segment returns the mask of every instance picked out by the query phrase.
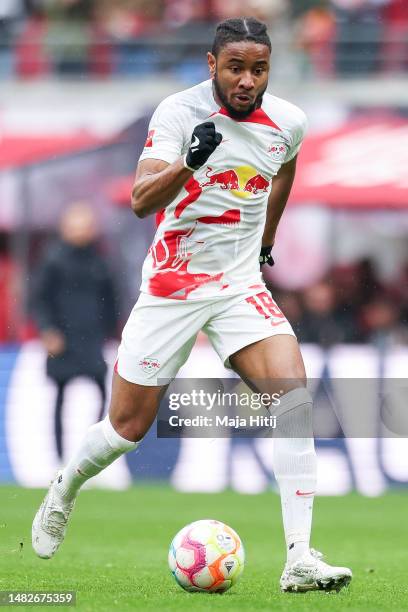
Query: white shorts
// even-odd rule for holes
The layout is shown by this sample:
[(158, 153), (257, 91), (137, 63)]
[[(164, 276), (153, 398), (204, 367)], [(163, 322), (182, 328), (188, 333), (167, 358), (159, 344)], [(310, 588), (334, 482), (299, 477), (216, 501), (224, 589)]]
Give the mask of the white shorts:
[(212, 345), (226, 367), (230, 367), (229, 357), (242, 348), (270, 336), (281, 334), (295, 335), (291, 326), (272, 298), (271, 294), (266, 288), (251, 296), (239, 295), (207, 300), (182, 301), (142, 294), (134, 307), (124, 328), (115, 369), (119, 375), (130, 382), (150, 386), (163, 385), (165, 380), (171, 381), (187, 360), (200, 330), (207, 335)]

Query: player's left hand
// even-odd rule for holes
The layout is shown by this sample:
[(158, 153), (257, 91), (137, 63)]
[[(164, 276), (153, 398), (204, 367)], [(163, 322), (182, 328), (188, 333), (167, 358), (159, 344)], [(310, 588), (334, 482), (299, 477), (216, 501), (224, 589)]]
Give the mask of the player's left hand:
[(262, 246), (261, 249), (259, 257), (259, 263), (261, 267), (266, 264), (273, 267), (274, 263), (275, 263), (271, 253), (273, 247), (271, 246)]

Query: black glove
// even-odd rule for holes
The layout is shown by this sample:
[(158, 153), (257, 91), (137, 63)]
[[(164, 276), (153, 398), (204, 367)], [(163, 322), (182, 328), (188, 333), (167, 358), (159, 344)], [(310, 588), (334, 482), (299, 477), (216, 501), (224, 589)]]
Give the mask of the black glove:
[(185, 158), (185, 166), (192, 170), (197, 170), (203, 165), (221, 142), (222, 138), (222, 134), (216, 132), (214, 122), (206, 122), (196, 126), (193, 131), (190, 146)]
[(261, 249), (259, 257), (259, 262), (260, 266), (267, 264), (272, 267), (275, 263), (271, 253), (273, 247), (271, 246), (262, 246)]

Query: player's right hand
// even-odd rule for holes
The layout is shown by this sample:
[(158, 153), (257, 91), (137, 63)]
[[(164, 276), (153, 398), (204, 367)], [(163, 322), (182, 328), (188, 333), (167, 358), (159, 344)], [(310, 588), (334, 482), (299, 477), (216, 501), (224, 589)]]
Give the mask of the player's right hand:
[(184, 160), (184, 165), (191, 170), (197, 170), (207, 161), (210, 156), (222, 141), (222, 134), (217, 132), (213, 122), (205, 122), (196, 126), (193, 131), (190, 146)]

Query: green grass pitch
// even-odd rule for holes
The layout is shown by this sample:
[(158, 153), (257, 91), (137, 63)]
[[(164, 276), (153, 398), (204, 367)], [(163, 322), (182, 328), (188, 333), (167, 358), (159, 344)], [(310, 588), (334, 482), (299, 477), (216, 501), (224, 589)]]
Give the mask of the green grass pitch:
[[(278, 583), (284, 559), (283, 539), (278, 496), (272, 492), (256, 496), (242, 496), (230, 491), (220, 494), (183, 494), (175, 492), (166, 486), (136, 486), (127, 492), (85, 491), (81, 493), (64, 544), (53, 560), (39, 560), (32, 551), (30, 541), (31, 520), (43, 496), (43, 491), (4, 486), (0, 490), (0, 590), (58, 591), (63, 590), (77, 590), (77, 609), (82, 611), (135, 610), (270, 610), (406, 610), (408, 606), (408, 547), (407, 536), (408, 494), (395, 492), (376, 499), (363, 498), (355, 494), (336, 498), (318, 498), (315, 503), (314, 531), (312, 545), (326, 554), (329, 562), (351, 566), (355, 575), (349, 588), (338, 593), (281, 594)], [(241, 581), (224, 595), (188, 594), (176, 584), (167, 567), (167, 554), (169, 543), (177, 531), (187, 523), (203, 518), (216, 518), (229, 524), (241, 535), (246, 551), (246, 565)], [(51, 609), (43, 606), (28, 607), (24, 609)]]

